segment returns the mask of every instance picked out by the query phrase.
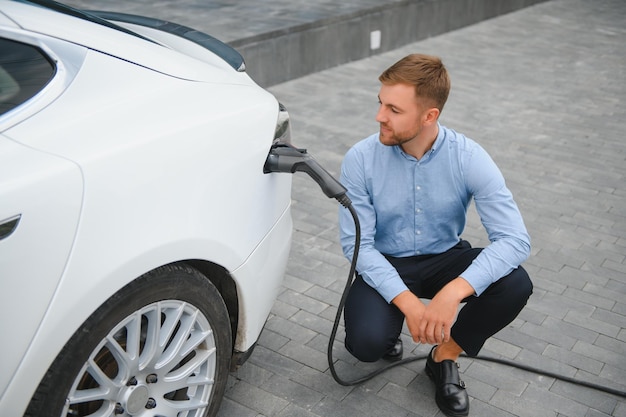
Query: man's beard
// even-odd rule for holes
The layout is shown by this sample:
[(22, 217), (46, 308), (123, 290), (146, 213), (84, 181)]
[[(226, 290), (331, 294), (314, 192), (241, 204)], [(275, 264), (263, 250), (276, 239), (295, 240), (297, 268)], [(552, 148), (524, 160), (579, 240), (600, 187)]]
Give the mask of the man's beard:
[[(398, 133), (389, 128), (380, 122), (380, 130), (379, 139), (381, 143), (387, 146), (394, 146), (401, 145), (410, 141), (419, 135), (421, 131), (419, 128), (414, 131), (407, 131)], [(383, 131), (383, 127), (391, 130)]]

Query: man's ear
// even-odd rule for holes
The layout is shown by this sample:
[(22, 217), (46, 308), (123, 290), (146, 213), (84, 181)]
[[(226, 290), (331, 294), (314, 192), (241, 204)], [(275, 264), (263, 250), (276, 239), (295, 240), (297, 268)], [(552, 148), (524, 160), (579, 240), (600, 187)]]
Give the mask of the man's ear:
[(425, 124), (432, 124), (437, 123), (440, 112), (440, 110), (436, 108), (432, 108), (428, 109), (425, 115), (424, 120)]

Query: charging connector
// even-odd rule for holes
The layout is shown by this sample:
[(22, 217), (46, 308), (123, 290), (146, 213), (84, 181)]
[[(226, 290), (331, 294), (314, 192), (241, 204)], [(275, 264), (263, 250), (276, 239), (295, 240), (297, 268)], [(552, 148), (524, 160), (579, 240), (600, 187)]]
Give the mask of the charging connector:
[(264, 166), (264, 173), (279, 172), (288, 173), (303, 172), (309, 175), (320, 187), (327, 197), (337, 199), (345, 208), (352, 203), (346, 195), (347, 189), (321, 166), (305, 149), (297, 148), (285, 143), (279, 143), (272, 146)]

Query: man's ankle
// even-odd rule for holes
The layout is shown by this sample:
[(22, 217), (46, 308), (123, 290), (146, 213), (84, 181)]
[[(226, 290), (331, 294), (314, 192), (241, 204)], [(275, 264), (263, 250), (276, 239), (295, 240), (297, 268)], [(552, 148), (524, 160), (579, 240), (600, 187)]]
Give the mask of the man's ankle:
[(462, 352), (462, 348), (451, 339), (450, 341), (437, 346), (433, 351), (433, 360), (438, 363), (444, 360), (451, 360), (456, 362), (458, 358)]

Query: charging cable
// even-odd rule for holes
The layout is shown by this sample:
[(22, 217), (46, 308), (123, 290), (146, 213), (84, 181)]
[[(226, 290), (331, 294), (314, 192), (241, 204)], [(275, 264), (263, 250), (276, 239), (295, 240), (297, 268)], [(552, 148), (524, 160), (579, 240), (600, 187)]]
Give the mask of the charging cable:
[[(355, 224), (355, 244), (348, 278), (339, 303), (328, 345), (327, 356), (330, 372), (337, 383), (344, 386), (354, 386), (367, 381), (391, 369), (408, 363), (426, 359), (428, 356), (416, 356), (403, 359), (380, 368), (361, 377), (351, 380), (344, 380), (336, 372), (332, 352), (345, 303), (352, 283), (357, 275), (356, 266), (360, 245), (361, 232), (359, 219), (350, 199), (347, 195), (345, 187), (323, 168), (317, 162), (305, 149), (300, 149), (284, 143), (279, 143), (272, 146), (264, 167), (264, 173), (279, 172), (293, 173), (298, 172), (305, 172), (319, 185), (324, 193), (330, 198), (334, 198), (351, 213)], [(626, 398), (626, 391), (621, 390), (573, 378), (508, 360), (490, 357), (477, 356), (471, 359), (474, 359), (496, 363), (520, 369), (529, 372), (563, 381)]]

